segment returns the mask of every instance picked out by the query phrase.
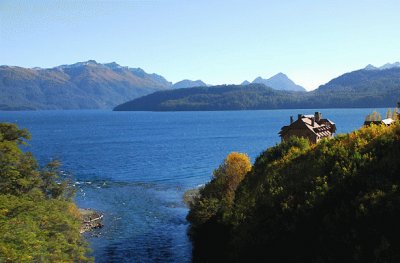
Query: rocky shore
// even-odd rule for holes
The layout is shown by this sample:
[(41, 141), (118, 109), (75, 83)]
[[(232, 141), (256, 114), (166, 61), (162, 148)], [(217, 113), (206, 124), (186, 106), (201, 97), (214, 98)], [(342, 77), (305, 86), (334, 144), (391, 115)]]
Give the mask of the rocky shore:
[(94, 229), (101, 228), (103, 227), (102, 221), (103, 217), (103, 215), (93, 210), (89, 209), (79, 209), (79, 210), (81, 217), (81, 228), (80, 233), (82, 233), (90, 231)]

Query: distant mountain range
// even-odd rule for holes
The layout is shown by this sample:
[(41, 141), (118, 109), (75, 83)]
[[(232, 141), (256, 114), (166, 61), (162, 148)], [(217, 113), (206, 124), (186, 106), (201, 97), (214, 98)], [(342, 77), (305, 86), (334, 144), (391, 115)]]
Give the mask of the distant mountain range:
[[(283, 73), (279, 73), (275, 75), (268, 79), (264, 79), (261, 77), (257, 77), (253, 82), (250, 83), (256, 84), (264, 84), (264, 85), (272, 88), (278, 90), (297, 91), (301, 91), (305, 92), (306, 90), (305, 88), (295, 83), (284, 74)], [(246, 85), (251, 84), (246, 80), (240, 85)]]
[[(142, 68), (132, 68), (121, 66), (115, 62), (102, 64), (92, 60), (81, 62), (70, 65), (63, 65), (52, 68), (27, 68), (12, 66), (0, 66), (0, 110), (59, 109), (91, 109), (112, 108), (119, 104), (154, 92), (164, 90), (209, 86), (201, 80), (183, 80), (173, 84), (160, 75), (146, 73)], [(273, 88), (280, 89), (291, 89), (287, 87), (296, 85), (283, 74), (279, 74), (265, 81)], [(259, 81), (263, 82), (263, 78), (256, 78), (255, 83)]]
[(102, 64), (92, 60), (84, 62), (80, 62), (70, 65), (63, 65), (52, 68), (27, 68), (12, 66), (0, 66), (0, 110), (23, 110), (46, 109), (91, 109), (112, 108), (121, 103), (161, 90), (184, 88), (200, 86), (208, 86), (203, 81), (199, 80), (194, 81), (188, 80), (183, 80), (173, 84), (160, 75), (146, 73), (142, 68), (132, 68), (121, 66), (115, 62)]
[(258, 77), (251, 83), (246, 81), (239, 85), (223, 85), (211, 87), (202, 81), (183, 80), (173, 84), (160, 75), (146, 73), (142, 68), (132, 68), (121, 66), (114, 62), (102, 64), (92, 60), (45, 69), (39, 68), (25, 68), (13, 66), (0, 66), (0, 110), (62, 109), (89, 109), (112, 108), (120, 104), (125, 105), (116, 107), (117, 110), (205, 110), (228, 109), (258, 109), (304, 107), (365, 107), (392, 106), (399, 98), (400, 63), (386, 64), (379, 68), (369, 65), (364, 69), (344, 74), (311, 92), (305, 92), (304, 88), (296, 84), (284, 74), (280, 73), (268, 79)]
[(367, 70), (382, 70), (394, 68), (399, 68), (400, 66), (400, 62), (396, 62), (394, 63), (387, 63), (380, 67), (376, 67), (370, 64), (365, 67), (364, 69)]
[(228, 110), (302, 108), (332, 108), (395, 107), (397, 102), (400, 101), (400, 67), (392, 67), (388, 69), (372, 70), (364, 69), (351, 72), (334, 79), (326, 84), (321, 86), (316, 90), (309, 92), (298, 92), (273, 89), (262, 84), (256, 83), (244, 85), (223, 85), (211, 87), (200, 87), (158, 92), (127, 102), (116, 107), (116, 111), (133, 110), (168, 111), (195, 110)]
[(12, 66), (0, 66), (0, 109), (80, 109), (111, 108), (120, 103), (160, 90), (169, 89), (172, 84), (160, 75), (154, 74), (149, 74), (139, 68), (122, 67), (116, 63), (100, 64), (93, 60), (78, 63), (71, 65), (64, 65), (48, 69), (35, 68), (31, 69)]

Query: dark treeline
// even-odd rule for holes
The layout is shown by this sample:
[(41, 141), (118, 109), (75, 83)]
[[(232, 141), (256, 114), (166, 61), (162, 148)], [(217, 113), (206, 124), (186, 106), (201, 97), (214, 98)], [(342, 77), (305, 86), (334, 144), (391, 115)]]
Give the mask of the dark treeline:
[(210, 87), (199, 87), (165, 91), (160, 91), (117, 106), (114, 110), (121, 111), (128, 110), (137, 111), (191, 111), (210, 110), (250, 110), (273, 109), (304, 108), (352, 108), (375, 107), (388, 107), (396, 104), (400, 97), (400, 68), (393, 68), (385, 70), (360, 70), (345, 74), (333, 80), (314, 91), (310, 92), (299, 92), (275, 90), (260, 84), (238, 85), (225, 85)]
[(226, 167), (245, 167), (246, 161), (236, 160), (232, 163), (225, 162), (216, 171), (212, 180), (200, 191), (200, 195), (192, 203), (188, 218), (191, 223), (189, 234), (193, 242), (193, 262), (400, 262), (400, 231), (397, 225), (400, 219), (400, 124), (389, 126), (370, 126), (311, 146), (307, 140), (300, 138), (294, 138), (268, 149), (257, 158), (251, 170), (244, 175)]

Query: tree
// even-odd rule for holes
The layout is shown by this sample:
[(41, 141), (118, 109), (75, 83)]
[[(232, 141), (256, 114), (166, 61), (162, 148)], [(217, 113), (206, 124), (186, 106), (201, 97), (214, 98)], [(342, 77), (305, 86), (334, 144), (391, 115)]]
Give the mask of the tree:
[(222, 181), (224, 185), (223, 190), (224, 198), (226, 202), (226, 205), (230, 206), (233, 203), (235, 191), (238, 186), (245, 176), (251, 169), (251, 163), (248, 156), (244, 153), (232, 152), (226, 158), (219, 168), (214, 171), (214, 177)]
[(31, 137), (26, 129), (22, 130), (15, 125), (8, 123), (0, 123), (0, 258), (0, 262), (86, 262), (92, 260), (86, 256), (88, 250), (87, 245), (80, 234), (80, 216), (77, 208), (72, 201), (72, 192), (67, 182), (59, 176), (58, 162), (53, 162), (41, 169), (31, 153), (24, 152), (18, 147)]
[(399, 120), (399, 112), (398, 108), (395, 108), (392, 115), (392, 119), (395, 120)]
[(248, 156), (243, 153), (233, 152), (228, 155), (220, 166), (213, 173), (213, 178), (202, 190), (201, 188), (199, 197), (194, 200), (191, 210), (187, 219), (196, 225), (204, 223), (218, 213), (223, 213), (232, 205), (237, 187), (251, 169), (251, 164)]
[(377, 117), (377, 121), (381, 121), (382, 119), (382, 118), (379, 112), (378, 112), (376, 116), (377, 116), (376, 119)]
[(386, 119), (393, 117), (392, 116), (392, 114), (391, 109), (388, 109), (386, 113)]
[[(222, 262), (224, 259), (224, 252), (227, 244), (228, 232), (229, 226), (225, 224), (225, 218), (228, 218), (235, 196), (235, 192), (237, 188), (251, 169), (251, 165), (248, 155), (241, 153), (233, 152), (228, 155), (220, 166), (214, 171), (212, 180), (201, 189), (199, 196), (195, 198), (187, 218), (191, 223), (189, 234), (196, 249), (193, 252), (193, 262)], [(216, 257), (213, 255), (219, 255)]]
[(24, 144), (24, 140), (29, 140), (31, 137), (28, 131), (25, 129), (20, 130), (15, 124), (7, 123), (0, 123), (0, 142), (8, 141), (15, 142), (19, 145), (20, 144)]
[(381, 121), (382, 119), (381, 115), (377, 111), (373, 111), (373, 113), (371, 115), (370, 120), (373, 121)]
[(40, 183), (38, 168), (38, 164), (30, 153), (24, 153), (18, 146), (25, 143), (25, 140), (29, 139), (30, 137), (29, 133), (25, 130), (19, 130), (17, 126), (9, 123), (0, 123), (0, 185), (1, 193), (6, 194), (12, 194), (17, 195), (26, 193), (30, 191)]

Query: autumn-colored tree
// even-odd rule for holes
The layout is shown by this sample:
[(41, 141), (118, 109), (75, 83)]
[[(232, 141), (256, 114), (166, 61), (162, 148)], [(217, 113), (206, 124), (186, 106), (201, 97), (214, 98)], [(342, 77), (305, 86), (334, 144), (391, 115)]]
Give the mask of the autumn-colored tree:
[(381, 121), (382, 119), (381, 115), (378, 111), (377, 115), (376, 119), (378, 120), (376, 121)]
[[(381, 114), (375, 111), (370, 114), (366, 116), (365, 121), (368, 122), (373, 121), (371, 122), (377, 121), (381, 121), (382, 119)], [(393, 111), (390, 109), (387, 110), (386, 115), (386, 119), (388, 119), (390, 118), (394, 120), (398, 120), (399, 118), (399, 113), (398, 108), (394, 108)]]
[[(199, 191), (199, 195), (190, 204), (190, 211), (187, 218), (191, 223), (189, 230), (189, 234), (196, 249), (193, 252), (193, 262), (223, 262), (225, 257), (221, 252), (225, 250), (227, 233), (226, 230), (230, 228), (225, 224), (225, 218), (229, 218), (235, 196), (235, 192), (238, 187), (252, 167), (249, 158), (246, 154), (233, 152), (228, 155), (220, 166), (214, 171), (212, 180), (208, 183)], [(205, 258), (197, 258), (197, 255), (205, 255), (209, 255)], [(214, 258), (213, 255), (221, 255)], [(210, 240), (209, 236), (215, 237)]]
[[(366, 116), (365, 121), (373, 121), (371, 122), (377, 121), (381, 121), (382, 119), (382, 118), (379, 112), (375, 111), (372, 112), (372, 113)], [(390, 110), (389, 109), (386, 115), (388, 115)]]
[(395, 108), (392, 115), (392, 119), (395, 120), (399, 120), (399, 112), (398, 108)]
[(371, 118), (370, 116), (371, 121), (378, 121), (382, 120), (380, 113), (379, 113), (376, 111), (375, 111), (371, 114)]
[(388, 109), (386, 113), (386, 119), (393, 117), (392, 116), (392, 114), (391, 109)]
[(238, 186), (245, 176), (251, 169), (251, 163), (249, 158), (245, 153), (231, 152), (226, 158), (219, 168), (214, 171), (214, 177), (219, 178), (224, 182), (223, 197), (227, 205), (231, 205), (233, 202), (235, 191)]
[(188, 220), (192, 222), (195, 225), (204, 223), (217, 214), (222, 214), (232, 205), (234, 198), (236, 189), (245, 176), (252, 168), (249, 157), (243, 153), (233, 152), (228, 155), (220, 166), (214, 171), (212, 180), (202, 189), (200, 191), (200, 196), (194, 200), (191, 211), (188, 216)]

